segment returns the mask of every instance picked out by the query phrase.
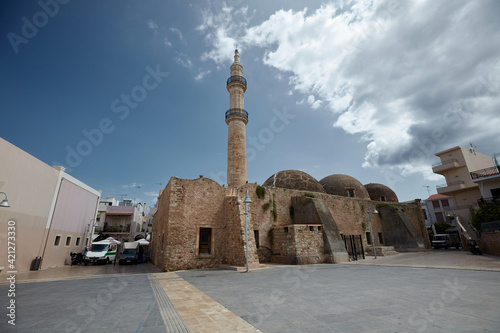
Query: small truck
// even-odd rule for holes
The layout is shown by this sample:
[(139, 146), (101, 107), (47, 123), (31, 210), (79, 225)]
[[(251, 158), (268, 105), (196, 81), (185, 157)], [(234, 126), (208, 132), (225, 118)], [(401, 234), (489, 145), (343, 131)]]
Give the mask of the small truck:
[(457, 249), (461, 247), (461, 243), (460, 240), (459, 235), (454, 233), (449, 233), (451, 234), (435, 234), (432, 239), (431, 244), (434, 249), (443, 248), (447, 249), (450, 247), (454, 247)]

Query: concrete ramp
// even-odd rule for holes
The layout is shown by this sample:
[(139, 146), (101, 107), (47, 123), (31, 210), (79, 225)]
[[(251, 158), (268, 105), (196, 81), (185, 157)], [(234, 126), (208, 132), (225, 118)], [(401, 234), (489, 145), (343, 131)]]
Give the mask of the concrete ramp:
[(404, 211), (395, 207), (386, 206), (379, 208), (379, 211), (384, 233), (385, 242), (389, 245), (393, 245), (396, 251), (423, 251), (426, 249), (425, 244), (420, 234), (417, 229), (407, 216)]

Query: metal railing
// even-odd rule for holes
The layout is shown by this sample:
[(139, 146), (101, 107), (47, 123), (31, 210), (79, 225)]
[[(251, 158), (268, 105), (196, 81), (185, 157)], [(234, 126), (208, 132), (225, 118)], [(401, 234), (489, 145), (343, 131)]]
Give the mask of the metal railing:
[(464, 181), (452, 181), (454, 182), (444, 183), (446, 184), (441, 184), (436, 186), (437, 190), (439, 188), (441, 188), (457, 185), (464, 184)]
[(500, 198), (494, 197), (491, 197), (487, 198), (481, 198), (477, 200), (480, 207), (483, 204), (488, 203), (497, 204), (495, 205), (500, 205)]
[(227, 79), (227, 85), (228, 85), (233, 82), (238, 82), (243, 83), (246, 87), (247, 85), (247, 83), (246, 79), (242, 76), (232, 76)]
[(470, 172), (471, 177), (474, 181), (476, 179), (488, 177), (498, 175), (500, 174), (500, 168), (496, 166), (492, 167), (491, 167), (479, 170), (472, 172)]
[(238, 108), (233, 108), (226, 111), (225, 116), (226, 119), (231, 116), (239, 116), (248, 119), (248, 113), (246, 110)]
[(448, 159), (450, 160), (446, 160), (432, 165), (432, 167), (436, 167), (451, 163), (455, 162), (459, 162), (458, 161), (457, 159)]

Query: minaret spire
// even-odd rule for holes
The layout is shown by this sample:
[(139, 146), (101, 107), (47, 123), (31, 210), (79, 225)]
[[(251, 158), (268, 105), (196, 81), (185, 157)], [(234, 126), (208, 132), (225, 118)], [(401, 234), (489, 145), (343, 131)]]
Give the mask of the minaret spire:
[(239, 61), (239, 52), (235, 49), (234, 61), (230, 69), (231, 76), (227, 81), (227, 89), (230, 95), (230, 108), (226, 111), (225, 120), (228, 127), (228, 153), (227, 176), (227, 183), (229, 187), (239, 187), (247, 182), (246, 149), (246, 125), (248, 122), (248, 114), (244, 109), (244, 94), (247, 88), (247, 84), (246, 80), (243, 76), (243, 68)]

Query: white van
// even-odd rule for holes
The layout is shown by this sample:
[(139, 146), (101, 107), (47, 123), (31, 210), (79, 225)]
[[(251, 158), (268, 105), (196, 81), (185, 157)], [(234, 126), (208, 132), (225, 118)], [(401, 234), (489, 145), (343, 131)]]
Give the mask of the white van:
[(99, 262), (110, 263), (114, 261), (116, 257), (117, 251), (117, 247), (119, 242), (115, 240), (110, 240), (106, 239), (98, 242), (92, 243), (90, 250), (85, 254), (84, 261), (84, 265), (88, 265), (88, 263), (95, 263)]

